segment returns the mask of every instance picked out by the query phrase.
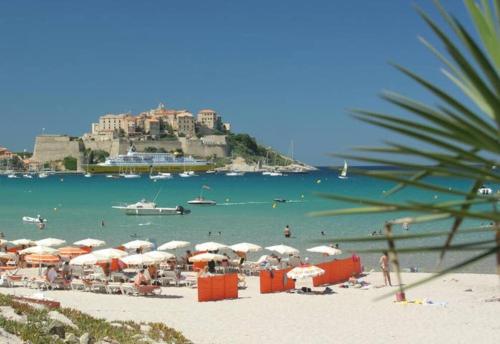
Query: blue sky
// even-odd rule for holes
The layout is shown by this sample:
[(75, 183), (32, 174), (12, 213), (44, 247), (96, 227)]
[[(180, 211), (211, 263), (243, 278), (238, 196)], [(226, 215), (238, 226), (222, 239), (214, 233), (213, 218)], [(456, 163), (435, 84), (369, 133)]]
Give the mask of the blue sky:
[[(377, 96), (384, 89), (398, 90), (422, 100), (431, 100), (424, 92), (389, 66), (388, 61), (400, 62), (439, 83), (447, 84), (439, 70), (440, 65), (417, 40), (417, 35), (433, 37), (413, 8), (414, 1), (351, 1), (132, 1), (1, 1), (0, 6), (0, 126), (0, 145), (16, 150), (32, 149), (35, 136), (45, 128), (47, 133), (79, 135), (90, 130), (90, 123), (103, 114), (130, 111), (134, 113), (155, 107), (162, 101), (172, 108), (185, 108), (195, 113), (202, 108), (213, 108), (232, 124), (234, 131), (250, 133), (263, 143), (287, 152), (292, 139), (295, 145), (295, 157), (307, 162), (322, 165), (335, 164), (336, 160), (327, 155), (331, 152), (344, 152), (353, 146), (379, 143), (387, 137), (386, 133), (351, 119), (346, 110), (350, 108), (365, 108), (383, 111), (393, 110)], [(468, 19), (461, 1), (445, 1), (445, 5), (461, 19)], [(417, 0), (417, 4), (438, 17), (431, 1)]]

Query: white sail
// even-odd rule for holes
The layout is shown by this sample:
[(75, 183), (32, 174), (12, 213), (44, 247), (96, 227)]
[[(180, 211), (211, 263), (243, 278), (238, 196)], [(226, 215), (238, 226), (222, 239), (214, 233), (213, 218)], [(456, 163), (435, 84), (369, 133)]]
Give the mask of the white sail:
[(339, 178), (344, 179), (348, 178), (347, 177), (347, 173), (348, 167), (347, 162), (348, 161), (344, 160), (344, 165), (342, 170), (339, 176)]

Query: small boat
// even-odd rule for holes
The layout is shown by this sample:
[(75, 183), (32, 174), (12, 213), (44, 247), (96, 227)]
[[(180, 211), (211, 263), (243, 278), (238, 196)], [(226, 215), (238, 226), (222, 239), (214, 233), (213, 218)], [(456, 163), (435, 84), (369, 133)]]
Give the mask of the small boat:
[(193, 177), (197, 176), (194, 171), (185, 171), (181, 173), (180, 172), (179, 176), (185, 178)]
[(87, 178), (91, 178), (93, 175), (90, 173), (88, 172), (84, 174), (84, 177)]
[(120, 177), (120, 175), (111, 174), (107, 174), (106, 177), (106, 178), (115, 179), (119, 179)]
[(13, 173), (9, 174), (8, 174), (7, 178), (14, 179), (20, 178), (15, 174)]
[(38, 217), (30, 217), (26, 216), (22, 217), (22, 221), (28, 223), (46, 223), (47, 221), (47, 219), (43, 218), (39, 215), (36, 216)]
[(23, 174), (23, 176), (22, 177), (26, 179), (31, 179), (34, 177), (30, 174)]
[(208, 170), (204, 173), (209, 174), (214, 174), (218, 172), (215, 170)]
[(152, 180), (159, 180), (172, 179), (172, 176), (163, 175), (159, 174), (155, 175), (151, 175), (148, 177)]
[(271, 172), (270, 171), (269, 176), (275, 177), (279, 176), (283, 176), (284, 174), (282, 172), (276, 171), (275, 172)]
[(211, 190), (211, 188), (207, 185), (203, 185), (201, 188), (200, 195), (194, 199), (187, 202), (188, 204), (197, 205), (216, 205), (216, 202), (212, 200), (206, 199), (203, 197), (203, 193), (205, 189), (207, 190)]
[(216, 205), (216, 201), (206, 199), (201, 196), (187, 202), (188, 204), (195, 205)]
[(126, 215), (183, 215), (188, 214), (191, 212), (180, 205), (173, 208), (159, 207), (153, 202), (149, 202), (145, 200), (138, 201), (139, 202), (122, 206), (114, 206), (111, 208), (122, 210), (124, 211)]
[(262, 172), (262, 175), (267, 176), (265, 175), (269, 175), (273, 172), (269, 171), (266, 171)]
[(347, 173), (348, 167), (347, 162), (348, 161), (344, 160), (344, 165), (342, 170), (339, 176), (337, 177), (340, 179), (345, 179), (349, 178), (347, 177)]
[(244, 172), (234, 171), (229, 171), (231, 172), (227, 172), (226, 175), (227, 176), (244, 176), (245, 173)]
[(42, 178), (40, 179), (46, 178), (50, 175), (49, 174), (45, 172), (42, 172), (38, 174), (38, 178)]
[(140, 178), (142, 177), (138, 174), (130, 172), (131, 173), (125, 173), (121, 174), (121, 178), (122, 177), (126, 179), (135, 179)]
[(279, 203), (286, 203), (287, 201), (286, 199), (282, 198), (276, 198), (272, 201)]
[(490, 195), (494, 192), (493, 191), (492, 189), (487, 187), (483, 185), (482, 184), (481, 188), (478, 189), (477, 193), (480, 195)]

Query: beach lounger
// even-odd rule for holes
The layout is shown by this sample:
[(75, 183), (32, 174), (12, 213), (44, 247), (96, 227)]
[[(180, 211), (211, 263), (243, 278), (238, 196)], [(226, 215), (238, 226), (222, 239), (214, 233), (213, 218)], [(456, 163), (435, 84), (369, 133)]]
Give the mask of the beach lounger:
[(90, 286), (90, 291), (93, 292), (103, 293), (107, 293), (106, 283), (105, 282), (97, 281), (93, 281), (91, 285)]
[(135, 296), (142, 295), (144, 296), (149, 295), (157, 295), (161, 294), (161, 288), (158, 286), (154, 285), (150, 285), (136, 286), (135, 284), (131, 283), (123, 283), (121, 286), (122, 293), (126, 295), (131, 295)]
[(70, 284), (71, 289), (74, 290), (79, 290), (84, 291), (88, 290), (88, 288), (86, 284), (83, 280), (79, 279), (73, 279)]
[(110, 282), (106, 284), (106, 292), (109, 294), (117, 294), (122, 293), (122, 283), (116, 282)]
[(31, 279), (28, 283), (28, 287), (31, 288), (44, 290), (48, 290), (50, 286), (49, 282), (47, 280), (39, 278), (33, 278), (35, 279)]

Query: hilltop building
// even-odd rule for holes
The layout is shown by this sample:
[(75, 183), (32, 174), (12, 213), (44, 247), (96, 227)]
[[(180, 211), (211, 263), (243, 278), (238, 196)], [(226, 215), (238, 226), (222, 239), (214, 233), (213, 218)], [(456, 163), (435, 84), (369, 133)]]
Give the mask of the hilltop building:
[(10, 159), (14, 157), (16, 155), (10, 151), (6, 148), (2, 147), (0, 147), (0, 160), (6, 159)]

